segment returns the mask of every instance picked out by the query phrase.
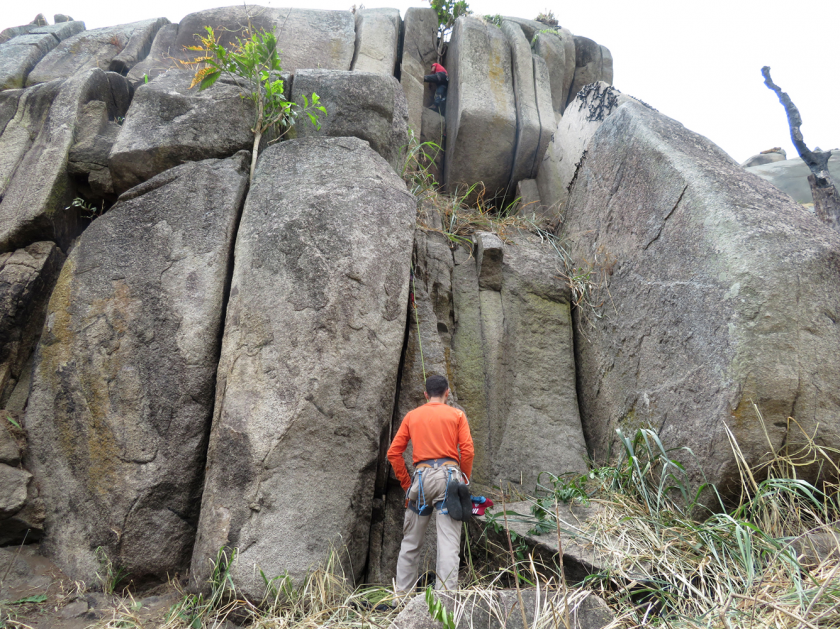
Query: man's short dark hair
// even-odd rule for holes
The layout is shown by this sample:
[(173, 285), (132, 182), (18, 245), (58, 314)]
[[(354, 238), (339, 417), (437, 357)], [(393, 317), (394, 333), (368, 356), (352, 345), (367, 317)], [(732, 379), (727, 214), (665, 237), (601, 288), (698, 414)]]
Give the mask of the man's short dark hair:
[(425, 388), (430, 397), (439, 397), (445, 394), (445, 393), (449, 387), (447, 379), (443, 376), (438, 375), (434, 375), (426, 378)]

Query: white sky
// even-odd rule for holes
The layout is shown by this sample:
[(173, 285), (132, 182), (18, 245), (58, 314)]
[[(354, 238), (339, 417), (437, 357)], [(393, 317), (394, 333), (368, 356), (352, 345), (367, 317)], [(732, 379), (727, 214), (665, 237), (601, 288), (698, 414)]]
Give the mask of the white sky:
[[(608, 47), (614, 57), (615, 87), (643, 100), (718, 144), (739, 162), (756, 153), (775, 146), (783, 146), (790, 157), (795, 157), (783, 108), (774, 94), (764, 86), (760, 71), (762, 65), (771, 65), (773, 80), (792, 96), (804, 119), (803, 132), (808, 147), (820, 146), (823, 150), (840, 147), (840, 0), (703, 0), (689, 3), (676, 0), (604, 0), (551, 3), (547, 0), (471, 0), (470, 6), (476, 14), (501, 14), (533, 19), (541, 11), (551, 8), (561, 25)], [(61, 12), (86, 22), (88, 29), (162, 16), (176, 23), (187, 13), (228, 4), (225, 0), (150, 0), (125, 2), (85, 0), (35, 0), (31, 2), (0, 0), (0, 29), (30, 22), (39, 11), (51, 22), (53, 14)], [(271, 0), (256, 4), (310, 8), (349, 9), (354, 0)], [(429, 6), (421, 0), (365, 0), (366, 7), (390, 7)]]

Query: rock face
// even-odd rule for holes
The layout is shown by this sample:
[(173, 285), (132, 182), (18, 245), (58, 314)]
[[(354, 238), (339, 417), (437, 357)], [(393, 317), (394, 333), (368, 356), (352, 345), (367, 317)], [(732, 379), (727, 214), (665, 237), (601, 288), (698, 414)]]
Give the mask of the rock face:
[(294, 131), (299, 138), (319, 136), (336, 137), (356, 137), (366, 141), (398, 172), (402, 172), (402, 158), (408, 145), (408, 112), (405, 98), (399, 83), (394, 77), (370, 72), (348, 72), (325, 70), (302, 70), (297, 73), (292, 84), (292, 99), (303, 106), (303, 95), (309, 97), (313, 92), (317, 93), (329, 115), (321, 117), (321, 129), (317, 129), (304, 118), (298, 122)]
[[(509, 21), (503, 21), (501, 28), (508, 40), (511, 50), (511, 63), (513, 74), (513, 89), (517, 114), (516, 135), (516, 144), (510, 178), (506, 189), (508, 193), (514, 190), (517, 182), (523, 179), (530, 178), (535, 167), (540, 140), (540, 118), (537, 102), (533, 61), (530, 46), (519, 25)], [(546, 128), (546, 141), (552, 132)]]
[(751, 157), (741, 164), (746, 168), (782, 161), (786, 160), (786, 155), (784, 151), (771, 151), (758, 154)]
[(171, 70), (147, 83), (139, 86), (109, 157), (109, 164), (115, 190), (121, 192), (179, 164), (205, 159), (227, 157), (241, 150), (252, 148), (254, 137), (250, 130), (254, 120), (254, 109), (251, 101), (240, 97), (242, 91), (229, 79), (220, 79), (210, 88), (201, 92), (189, 88), (194, 73), (188, 70)]
[(447, 100), (447, 145), (445, 167), (445, 182), (449, 191), (463, 190), (478, 182), (483, 182), (488, 198), (500, 193), (504, 194), (509, 184), (516, 144), (517, 114), (512, 84), (513, 75), (510, 46), (501, 30), (476, 18), (465, 16), (458, 19), (454, 25), (447, 55), (448, 70), (450, 79)]
[(534, 53), (545, 61), (550, 75), (551, 97), (556, 121), (564, 112), (575, 71), (575, 58), (574, 37), (568, 29), (560, 29), (553, 32), (545, 32), (539, 31), (532, 37)]
[(48, 299), (65, 259), (62, 253), (52, 242), (38, 242), (13, 252), (0, 254), (0, 405), (4, 408), (22, 373), (24, 365), (28, 359), (43, 325)]
[(433, 103), (434, 86), (424, 84), (423, 77), (431, 71), (431, 64), (437, 60), (436, 46), (438, 30), (438, 21), (434, 9), (411, 7), (406, 10), (403, 25), (403, 49), (400, 70), (400, 80), (407, 102), (409, 114), (409, 127), (414, 133), (415, 137), (419, 137), (422, 130), (422, 118), (425, 114), (423, 109)]
[(94, 550), (101, 546), (113, 562), (136, 577), (171, 573), (186, 568), (194, 539), (212, 403), (223, 307), (235, 229), (246, 190), (249, 155), (245, 152), (227, 160), (209, 160), (178, 166), (131, 190), (108, 212), (86, 230), (68, 258), (50, 302), (46, 325), (39, 345), (26, 420), (31, 456), (29, 467), (39, 480), (47, 511), (45, 550), (68, 575), (91, 582), (99, 565)]
[(240, 553), (232, 569), (233, 579), (244, 596), (259, 598), (265, 588), (255, 566), (272, 576), (286, 572), (297, 579), (327, 557), (331, 547), (346, 544), (347, 573), (359, 577), (367, 555), (374, 482), (380, 442), (392, 418), (397, 371), (404, 332), (416, 204), (400, 179), (382, 158), (357, 138), (307, 138), (275, 144), (262, 153), (239, 228), (230, 300), (226, 317), (199, 530), (192, 562), (193, 587), (203, 589), (220, 546), (239, 547)]
[(78, 209), (66, 209), (75, 195), (67, 169), (68, 154), (75, 141), (77, 123), (84, 106), (94, 100), (106, 102), (110, 119), (125, 115), (133, 90), (125, 78), (117, 74), (95, 69), (66, 80), (57, 80), (26, 89), (22, 94), (14, 117), (7, 123), (0, 140), (0, 251), (10, 251), (39, 240), (52, 240), (65, 248), (80, 229)]
[[(798, 157), (748, 168), (748, 171), (768, 181), (781, 191), (787, 194), (799, 203), (813, 203), (812, 193), (807, 178), (811, 171), (801, 158)], [(830, 173), (835, 181), (840, 181), (840, 152), (833, 152), (828, 164)]]
[(68, 173), (76, 179), (77, 187), (84, 189), (84, 197), (90, 202), (115, 201), (113, 182), (109, 167), (109, 155), (122, 127), (115, 121), (109, 120), (107, 104), (102, 101), (92, 101), (84, 106), (77, 123), (76, 140), (68, 155)]
[[(736, 496), (740, 485), (737, 467), (724, 428), (732, 430), (749, 466), (760, 462), (771, 446), (778, 450), (801, 443), (803, 434), (786, 418), (795, 417), (805, 432), (821, 443), (836, 447), (840, 440), (840, 401), (827, 392), (840, 377), (840, 329), (836, 324), (840, 303), (840, 236), (767, 183), (747, 173), (715, 145), (676, 122), (637, 103), (626, 102), (610, 115), (593, 137), (569, 198), (566, 226), (576, 264), (599, 260), (593, 271), (607, 280), (610, 313), (587, 326), (579, 316), (575, 323), (590, 341), (576, 344), (581, 410), (587, 442), (599, 459), (604, 458), (618, 428), (631, 433), (641, 425), (652, 426), (669, 447), (689, 446), (708, 480)], [(752, 404), (765, 416), (762, 430)]]
[(592, 83), (602, 81), (608, 84), (612, 84), (613, 78), (613, 64), (611, 54), (607, 48), (598, 44), (589, 38), (574, 36), (575, 52), (575, 71), (567, 102), (571, 103), (576, 97), (581, 88)]
[[(520, 594), (515, 590), (495, 590), (487, 596), (461, 596), (444, 592), (437, 595), (449, 612), (455, 614), (457, 629), (522, 629), (522, 616), (518, 608)], [(590, 593), (578, 592), (568, 597), (570, 626), (576, 629), (600, 629), (613, 622), (613, 616), (603, 600)], [(532, 589), (523, 589), (521, 593), (527, 622), (532, 626), (540, 624), (534, 617), (555, 619), (564, 615), (566, 600), (563, 593), (539, 592)], [(436, 629), (441, 623), (431, 617), (425, 596), (421, 594), (412, 599), (396, 617), (388, 629)]]
[(191, 60), (197, 56), (196, 51), (186, 51), (183, 47), (197, 45), (197, 36), (206, 36), (205, 26), (212, 26), (225, 47), (244, 35), (249, 23), (256, 30), (274, 31), (277, 36), (283, 70), (293, 73), (302, 68), (349, 70), (354, 53), (355, 33), (354, 19), (350, 11), (334, 11), (288, 8), (273, 8), (240, 5), (206, 10), (186, 15), (177, 26), (177, 30), (170, 27), (161, 30), (148, 57), (129, 71), (128, 78), (135, 82), (142, 82), (146, 74), (150, 79), (169, 69), (178, 67), (177, 62)]
[(622, 103), (632, 99), (603, 82), (588, 86), (570, 102), (540, 163), (536, 179), (541, 200), (547, 215), (556, 215), (568, 198), (570, 185), (592, 137), (607, 117)]
[[(170, 22), (164, 18), (159, 18), (122, 25), (81, 32), (64, 40), (44, 57), (28, 76), (26, 85), (30, 86), (60, 78), (65, 79), (77, 74), (83, 74), (94, 68), (124, 74), (148, 53), (152, 40), (159, 29)], [(73, 22), (66, 22), (59, 25), (65, 28)]]
[(68, 22), (51, 26), (29, 25), (26, 29), (26, 34), (21, 34), (4, 44), (0, 44), (0, 90), (24, 87), (30, 73), (43, 58), (63, 40), (83, 31), (85, 27), (84, 22)]
[(358, 10), (355, 15), (355, 50), (351, 66), (354, 71), (379, 73), (393, 76), (396, 69), (399, 39), (401, 23), (399, 10), (386, 8)]
[(554, 473), (586, 470), (586, 450), (576, 400), (569, 288), (557, 277), (560, 258), (548, 248), (523, 239), (514, 245), (504, 245), (495, 235), (479, 232), (473, 257), (463, 247), (456, 250), (452, 281), (455, 327), (452, 337), (452, 351), (456, 367), (453, 379), (459, 404), (464, 408), (470, 423), (476, 452), (473, 477), (481, 484), (515, 483), (527, 491), (533, 489), (539, 473), (551, 469)]
[(423, 165), (429, 163), (428, 174), (439, 184), (443, 182), (446, 139), (446, 120), (444, 116), (429, 108), (422, 108), (422, 129), (420, 137), (421, 144), (428, 143), (422, 150), (424, 154)]

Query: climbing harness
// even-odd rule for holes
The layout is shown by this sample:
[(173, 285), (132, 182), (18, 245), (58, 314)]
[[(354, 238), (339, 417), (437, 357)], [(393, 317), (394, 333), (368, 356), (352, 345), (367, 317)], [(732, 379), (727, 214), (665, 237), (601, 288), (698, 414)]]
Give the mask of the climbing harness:
[[(416, 502), (407, 498), (411, 487), (406, 493), (409, 509), (422, 516), (430, 515), (435, 507), (440, 514), (449, 514), (446, 503), (450, 488), (462, 484), (467, 487), (470, 481), (457, 466), (457, 461), (450, 458), (441, 458), (422, 461), (416, 465), (415, 473), (418, 485), (418, 498)], [(446, 481), (443, 498), (431, 504), (427, 503), (423, 476), (425, 472), (437, 470), (446, 465), (450, 463), (447, 470)], [(461, 479), (456, 478), (459, 474)]]

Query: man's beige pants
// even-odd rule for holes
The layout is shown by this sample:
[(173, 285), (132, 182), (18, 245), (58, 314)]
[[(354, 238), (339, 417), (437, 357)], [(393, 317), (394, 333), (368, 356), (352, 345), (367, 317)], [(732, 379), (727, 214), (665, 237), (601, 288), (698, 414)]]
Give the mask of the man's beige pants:
[[(423, 517), (406, 507), (403, 531), (404, 535), (397, 564), (396, 590), (401, 593), (412, 592), (417, 581), (421, 547), (432, 514)], [(457, 590), (460, 545), (461, 523), (435, 509), (437, 536), (436, 578), (435, 589)], [(443, 499), (446, 485), (446, 468), (424, 470), (423, 495), (419, 501), (419, 479), (416, 474), (409, 492), (409, 498), (422, 505), (424, 497), (427, 504), (433, 504)], [(460, 475), (460, 470), (455, 467), (456, 473)]]

